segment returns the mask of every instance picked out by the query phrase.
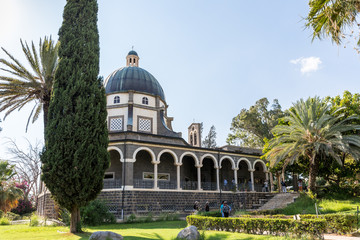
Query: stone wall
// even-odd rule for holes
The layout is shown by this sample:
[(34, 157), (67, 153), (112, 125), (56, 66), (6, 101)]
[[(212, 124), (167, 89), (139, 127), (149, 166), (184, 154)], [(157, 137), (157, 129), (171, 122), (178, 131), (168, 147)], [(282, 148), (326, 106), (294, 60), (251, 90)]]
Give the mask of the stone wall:
[(102, 191), (98, 198), (104, 200), (108, 203), (109, 208), (117, 218), (122, 218), (122, 198), (124, 198), (124, 216), (127, 216), (131, 214), (140, 215), (146, 215), (150, 212), (156, 215), (164, 213), (175, 212), (182, 214), (190, 214), (193, 210), (194, 204), (197, 200), (202, 208), (208, 200), (209, 201), (211, 210), (218, 210), (220, 207), (220, 203), (223, 199), (229, 202), (234, 210), (245, 209), (251, 209), (255, 207), (258, 207), (264, 203), (266, 198), (274, 194), (255, 192), (242, 192), (236, 193), (228, 192), (224, 193), (214, 192), (208, 192), (186, 191), (179, 192), (175, 191), (139, 191), (133, 190), (124, 192), (124, 196), (122, 191), (113, 191)]
[(58, 206), (57, 206), (52, 198), (50, 193), (46, 193), (44, 194), (43, 194), (38, 197), (37, 214), (40, 216), (44, 216), (48, 218), (57, 219), (58, 219)]

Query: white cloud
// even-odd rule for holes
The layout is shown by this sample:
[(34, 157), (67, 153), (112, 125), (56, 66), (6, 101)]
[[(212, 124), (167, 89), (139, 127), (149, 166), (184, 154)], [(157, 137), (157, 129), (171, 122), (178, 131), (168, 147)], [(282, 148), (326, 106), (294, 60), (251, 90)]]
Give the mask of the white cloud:
[(295, 64), (300, 64), (301, 68), (300, 70), (303, 74), (317, 71), (319, 68), (321, 63), (322, 63), (319, 57), (312, 57), (304, 58), (306, 57), (301, 57), (299, 58), (294, 60), (290, 60), (290, 63)]

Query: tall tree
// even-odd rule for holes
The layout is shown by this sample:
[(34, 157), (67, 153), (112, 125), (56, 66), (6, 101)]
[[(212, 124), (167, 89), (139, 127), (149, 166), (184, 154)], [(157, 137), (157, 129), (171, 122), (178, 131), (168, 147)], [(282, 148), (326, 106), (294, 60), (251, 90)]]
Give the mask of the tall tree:
[[(285, 124), (277, 125), (272, 131), (275, 136), (269, 143), (270, 151), (267, 152), (265, 156), (270, 161), (273, 166), (283, 161), (285, 165), (305, 158), (308, 162), (309, 176), (309, 187), (313, 192), (315, 189), (315, 182), (318, 172), (320, 163), (326, 158), (332, 158), (342, 165), (341, 157), (341, 153), (346, 153), (351, 155), (357, 160), (360, 156), (360, 136), (356, 134), (344, 134), (350, 131), (359, 130), (360, 126), (349, 123), (354, 119), (358, 119), (358, 116), (352, 116), (344, 118), (344, 114), (334, 116), (329, 114), (331, 106), (316, 97), (314, 98), (309, 98), (305, 101), (302, 99), (294, 104), (292, 108), (289, 112), (290, 115), (284, 118)], [(334, 111), (335, 114), (343, 108), (339, 108)]]
[(39, 50), (37, 51), (33, 42), (32, 41), (31, 48), (27, 43), (20, 40), (23, 52), (31, 68), (31, 70), (26, 69), (19, 61), (3, 48), (2, 49), (11, 60), (0, 59), (0, 63), (7, 68), (0, 68), (0, 69), (9, 74), (9, 76), (0, 76), (0, 112), (7, 110), (6, 111), (4, 119), (13, 111), (17, 109), (19, 110), (24, 106), (33, 101), (35, 104), (29, 116), (26, 127), (26, 131), (31, 118), (33, 122), (37, 120), (42, 110), (44, 113), (44, 127), (46, 127), (47, 121), (47, 116), (54, 79), (54, 77), (58, 62), (58, 48), (59, 44), (54, 42), (51, 38), (45, 37), (43, 42), (40, 38), (39, 46)]
[(23, 195), (23, 194), (22, 190), (16, 187), (14, 181), (12, 181), (12, 179), (16, 173), (14, 169), (16, 167), (12, 165), (11, 165), (6, 161), (4, 161), (0, 160), (0, 210), (4, 211), (5, 213), (18, 205), (18, 201)]
[(105, 91), (102, 83), (102, 79), (98, 77), (99, 69), (99, 38), (97, 24), (98, 5), (96, 0), (67, 0), (63, 15), (63, 22), (59, 32), (59, 39), (61, 43), (59, 49), (59, 65), (55, 75), (55, 80), (49, 111), (48, 125), (45, 131), (45, 149), (41, 157), (42, 165), (42, 178), (57, 203), (71, 212), (71, 220), (70, 231), (73, 233), (81, 231), (79, 207), (86, 205), (90, 201), (96, 198), (102, 189), (104, 174), (110, 163), (107, 150), (108, 140), (106, 118), (107, 117)]
[(309, 3), (310, 10), (306, 19), (306, 26), (312, 29), (313, 33), (313, 39), (316, 38), (322, 39), (324, 37), (329, 37), (338, 45), (342, 43), (342, 39), (349, 37), (356, 39), (358, 47), (360, 44), (360, 40), (359, 33), (354, 32), (354, 30), (359, 31), (359, 26), (357, 21), (357, 17), (360, 10), (360, 0), (310, 0)]
[(279, 103), (277, 99), (274, 99), (271, 110), (269, 108), (269, 102), (267, 98), (263, 98), (256, 101), (255, 105), (251, 106), (249, 110), (243, 108), (238, 115), (234, 117), (232, 121), (230, 130), (233, 132), (228, 135), (226, 142), (229, 144), (237, 144), (241, 146), (247, 147), (262, 148), (264, 145), (264, 138), (270, 139), (273, 137), (271, 129), (278, 124), (278, 119), (284, 116), (284, 114)]
[(217, 147), (216, 140), (216, 130), (214, 125), (212, 125), (210, 129), (208, 134), (202, 142), (203, 147), (208, 148), (215, 148)]

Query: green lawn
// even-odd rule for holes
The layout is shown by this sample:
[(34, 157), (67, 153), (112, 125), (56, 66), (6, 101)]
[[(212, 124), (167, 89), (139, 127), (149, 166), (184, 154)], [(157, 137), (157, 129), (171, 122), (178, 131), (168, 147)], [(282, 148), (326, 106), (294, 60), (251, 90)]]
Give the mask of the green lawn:
[[(176, 238), (178, 232), (186, 226), (186, 221), (171, 221), (167, 222), (138, 223), (134, 224), (118, 224), (106, 225), (95, 227), (85, 228), (86, 233), (80, 234), (69, 234), (69, 227), (30, 227), (26, 225), (10, 225), (0, 226), (0, 239), (4, 240), (23, 239), (32, 240), (64, 239), (69, 240), (88, 239), (92, 232), (99, 231), (112, 231), (121, 234), (125, 240), (156, 239), (167, 239), (171, 240)], [(243, 239), (247, 240), (260, 239), (280, 240), (286, 238), (275, 237), (244, 234), (224, 232), (208, 231), (206, 233), (206, 240), (210, 240), (225, 239), (230, 240)]]

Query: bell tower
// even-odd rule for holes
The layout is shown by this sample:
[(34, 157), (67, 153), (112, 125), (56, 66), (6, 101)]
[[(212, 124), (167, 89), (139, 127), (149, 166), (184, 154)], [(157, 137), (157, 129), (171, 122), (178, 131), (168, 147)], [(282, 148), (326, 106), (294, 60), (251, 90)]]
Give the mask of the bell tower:
[(189, 126), (188, 131), (188, 143), (192, 146), (197, 147), (201, 147), (201, 124), (199, 123), (193, 123)]

